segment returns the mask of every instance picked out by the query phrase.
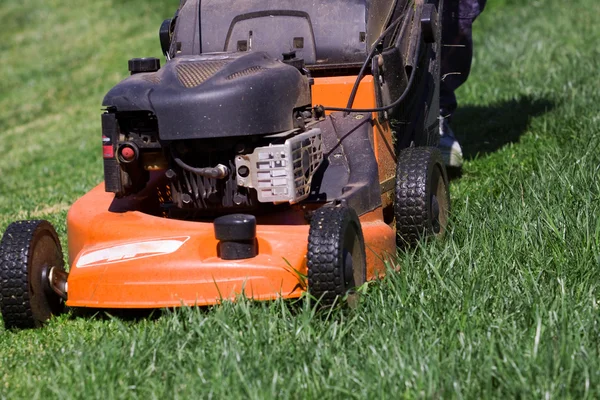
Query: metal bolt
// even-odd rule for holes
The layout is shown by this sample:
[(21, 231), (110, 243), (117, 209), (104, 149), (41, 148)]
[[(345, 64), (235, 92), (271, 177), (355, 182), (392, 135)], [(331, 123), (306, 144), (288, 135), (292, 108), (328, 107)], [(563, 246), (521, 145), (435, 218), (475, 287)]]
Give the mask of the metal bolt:
[(166, 171), (165, 174), (166, 177), (171, 180), (176, 178), (177, 174), (171, 169), (170, 169)]
[(240, 167), (238, 170), (238, 175), (242, 177), (243, 178), (247, 177), (249, 174), (249, 168), (246, 166), (240, 166)]
[(234, 195), (233, 200), (234, 204), (238, 205), (238, 206), (244, 203), (245, 199), (245, 197), (239, 194), (235, 194), (237, 195)]

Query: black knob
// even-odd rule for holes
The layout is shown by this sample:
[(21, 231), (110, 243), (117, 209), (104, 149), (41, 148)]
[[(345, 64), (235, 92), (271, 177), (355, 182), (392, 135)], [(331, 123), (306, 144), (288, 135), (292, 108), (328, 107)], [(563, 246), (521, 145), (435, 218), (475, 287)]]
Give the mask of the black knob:
[(151, 57), (147, 58), (133, 58), (128, 61), (128, 68), (132, 75), (138, 73), (155, 72), (160, 69), (160, 60), (156, 58)]
[(214, 220), (215, 236), (217, 240), (224, 241), (254, 240), (256, 236), (256, 219), (253, 215), (243, 214), (232, 214), (219, 217)]
[(238, 260), (252, 258), (258, 254), (258, 243), (256, 239), (256, 219), (253, 215), (239, 214), (233, 214), (220, 217), (214, 220), (215, 237), (219, 242), (217, 251), (219, 257), (225, 260)]

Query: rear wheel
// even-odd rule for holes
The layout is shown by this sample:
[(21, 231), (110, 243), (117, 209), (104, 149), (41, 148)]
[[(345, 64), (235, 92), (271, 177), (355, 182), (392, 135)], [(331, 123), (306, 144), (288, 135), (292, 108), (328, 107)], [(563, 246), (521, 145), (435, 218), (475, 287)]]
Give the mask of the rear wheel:
[(64, 265), (63, 256), (59, 240), (55, 230), (48, 221), (20, 221), (11, 224), (4, 233), (0, 246), (0, 309), (6, 328), (32, 328), (40, 326), (53, 315), (59, 315), (64, 309), (64, 302), (50, 287), (48, 280), (48, 274), (51, 267), (62, 269)]
[(326, 206), (317, 210), (312, 217), (309, 235), (308, 254), (308, 290), (310, 294), (319, 300), (322, 305), (329, 306), (333, 304), (337, 298), (349, 294), (354, 297), (355, 289), (366, 281), (366, 258), (364, 240), (358, 216), (354, 210), (345, 206), (334, 207)]
[(442, 237), (445, 233), (450, 206), (447, 174), (438, 149), (431, 147), (417, 147), (402, 150), (399, 154), (396, 175), (395, 214), (398, 242), (398, 246), (414, 245), (423, 237), (431, 236)]

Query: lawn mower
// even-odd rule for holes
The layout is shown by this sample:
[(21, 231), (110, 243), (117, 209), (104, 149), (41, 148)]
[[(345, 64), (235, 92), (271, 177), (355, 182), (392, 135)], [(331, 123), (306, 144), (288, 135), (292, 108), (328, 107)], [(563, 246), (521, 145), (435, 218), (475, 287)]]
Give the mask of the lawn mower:
[(436, 146), (439, 135), (439, 73), (442, 0), (329, 0), (320, 2), (292, 0), (182, 0), (173, 18), (163, 22), (158, 32), (166, 64), (155, 58), (134, 58), (127, 63), (131, 75), (111, 89), (104, 98), (101, 120), (104, 181), (77, 201), (67, 215), (68, 269), (55, 230), (47, 221), (20, 221), (7, 226), (0, 247), (0, 307), (6, 328), (36, 327), (66, 307), (93, 309), (140, 309), (213, 305), (242, 296), (257, 300), (298, 298), (305, 292), (325, 306), (330, 306), (369, 280), (381, 277), (386, 271), (386, 258), (396, 254), (397, 245), (412, 245), (425, 236), (443, 236), (450, 208), (447, 174)]

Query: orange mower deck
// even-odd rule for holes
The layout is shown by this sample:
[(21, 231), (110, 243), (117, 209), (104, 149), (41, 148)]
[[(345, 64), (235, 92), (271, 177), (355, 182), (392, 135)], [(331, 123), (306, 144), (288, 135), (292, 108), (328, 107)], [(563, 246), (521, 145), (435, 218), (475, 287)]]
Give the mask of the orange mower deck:
[[(306, 259), (309, 225), (296, 225), (299, 216), (292, 212), (276, 216), (282, 223), (289, 220), (292, 224), (277, 225), (259, 222), (257, 228), (259, 254), (256, 258), (234, 261), (224, 261), (217, 256), (217, 244), (211, 222), (190, 222), (168, 219), (137, 212), (116, 213), (108, 211), (114, 196), (105, 192), (101, 183), (74, 204), (68, 215), (69, 260), (70, 264), (67, 305), (73, 307), (112, 308), (156, 308), (186, 305), (210, 305), (242, 294), (255, 300), (267, 300), (279, 298), (298, 298), (306, 288), (302, 277), (307, 275)], [(369, 214), (365, 216), (362, 226), (367, 252), (368, 280), (384, 271), (383, 256), (395, 252), (395, 234), (391, 227)]]

